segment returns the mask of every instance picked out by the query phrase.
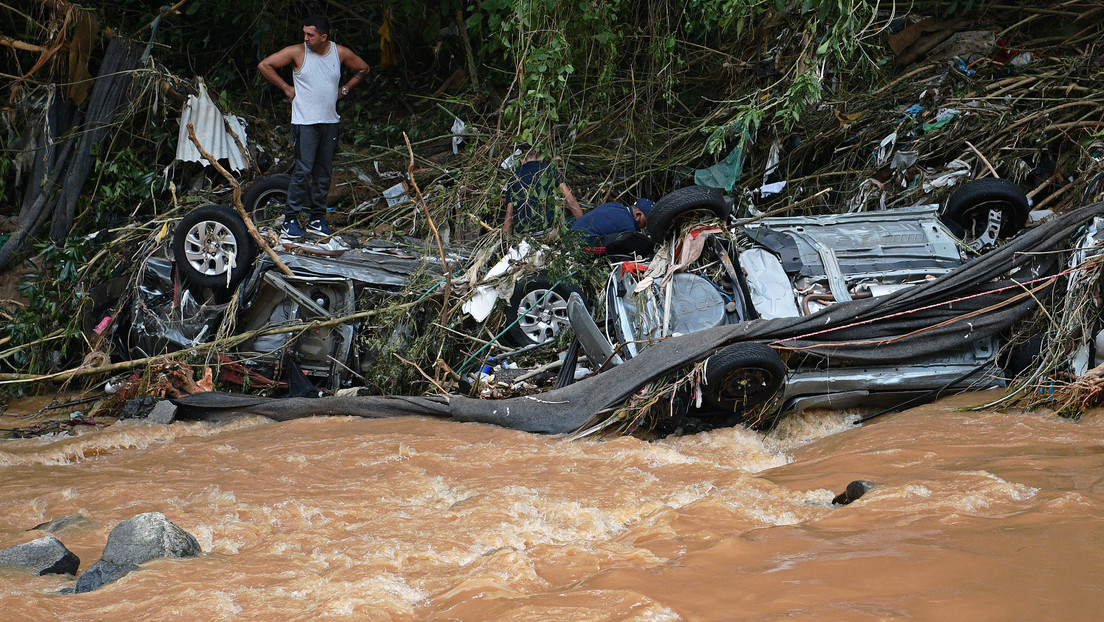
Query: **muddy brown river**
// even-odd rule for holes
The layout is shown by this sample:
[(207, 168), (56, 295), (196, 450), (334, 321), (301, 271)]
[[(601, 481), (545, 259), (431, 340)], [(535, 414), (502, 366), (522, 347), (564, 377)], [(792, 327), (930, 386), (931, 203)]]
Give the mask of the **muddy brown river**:
[[(30, 527), (78, 512), (86, 519), (55, 534), (81, 559), (81, 571), (98, 559), (112, 526), (139, 513), (157, 511), (197, 537), (204, 551), (200, 558), (157, 560), (97, 591), (78, 595), (57, 594), (76, 580), (0, 570), (0, 616), (4, 620), (548, 620), (1028, 620), (1099, 620), (1104, 613), (1104, 417), (1095, 414), (1077, 422), (1036, 414), (966, 412), (959, 407), (985, 399), (974, 393), (853, 426), (854, 415), (830, 413), (792, 419), (770, 436), (738, 428), (652, 442), (630, 438), (572, 442), (481, 425), (412, 418), (393, 420), (322, 418), (279, 423), (251, 418), (224, 424), (123, 422), (70, 437), (0, 441), (0, 547), (46, 535)], [(871, 480), (878, 486), (849, 506), (832, 506), (831, 499), (855, 479)]]

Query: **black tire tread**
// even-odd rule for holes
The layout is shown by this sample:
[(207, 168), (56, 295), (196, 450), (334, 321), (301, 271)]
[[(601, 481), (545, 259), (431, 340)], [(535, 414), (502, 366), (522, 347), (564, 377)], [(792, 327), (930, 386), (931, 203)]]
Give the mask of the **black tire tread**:
[(652, 208), (647, 218), (647, 227), (649, 235), (656, 241), (665, 239), (673, 225), (686, 213), (706, 210), (711, 211), (723, 221), (727, 219), (730, 209), (720, 189), (702, 186), (688, 186), (673, 191), (660, 199)]
[(286, 205), (286, 192), (291, 179), (289, 174), (274, 174), (256, 180), (248, 187), (242, 197), (242, 206), (255, 224), (267, 221), (260, 201), (274, 190), (283, 190)]
[(227, 289), (227, 280), (225, 275), (206, 275), (198, 272), (188, 264), (184, 249), (186, 234), (195, 224), (205, 221), (216, 221), (225, 225), (235, 237), (238, 245), (239, 255), (230, 273), (229, 288), (236, 286), (250, 271), (257, 252), (256, 245), (249, 234), (244, 222), (238, 213), (231, 207), (215, 204), (209, 204), (194, 209), (177, 222), (172, 243), (172, 251), (179, 273), (189, 281), (201, 286), (219, 290)]
[(993, 178), (970, 180), (954, 192), (948, 200), (942, 213), (944, 219), (969, 230), (971, 223), (970, 212), (980, 205), (987, 203), (1002, 203), (1007, 207), (1003, 211), (1004, 220), (1001, 227), (1000, 238), (1005, 239), (1011, 237), (1023, 229), (1027, 221), (1030, 209), (1027, 195), (1019, 186), (1007, 179)]
[(765, 402), (775, 395), (785, 382), (787, 368), (778, 353), (765, 344), (756, 342), (740, 342), (722, 348), (709, 358), (706, 366), (703, 390), (706, 403), (716, 406), (729, 406), (732, 402), (721, 398), (719, 394), (723, 391), (728, 378), (737, 370), (752, 368), (761, 369), (771, 376), (767, 385), (747, 394), (744, 401), (740, 402), (747, 409)]

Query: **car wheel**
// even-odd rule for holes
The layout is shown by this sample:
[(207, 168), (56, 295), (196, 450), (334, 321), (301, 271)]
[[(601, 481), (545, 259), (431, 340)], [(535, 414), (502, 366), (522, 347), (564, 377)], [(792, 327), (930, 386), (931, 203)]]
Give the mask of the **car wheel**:
[(783, 385), (788, 369), (776, 351), (764, 344), (755, 342), (744, 342), (730, 345), (713, 354), (706, 362), (703, 396), (709, 405), (731, 408), (739, 404), (746, 409), (762, 404), (774, 396)]
[(995, 209), (1001, 213), (1001, 224), (997, 239), (1007, 239), (1019, 232), (1026, 224), (1029, 212), (1029, 201), (1024, 191), (1011, 181), (997, 178), (987, 178), (969, 181), (951, 195), (942, 213), (943, 221), (961, 227), (964, 232), (963, 237), (969, 243), (984, 234), (987, 228), (990, 210)]
[(290, 181), (290, 176), (286, 174), (276, 174), (259, 179), (249, 186), (242, 197), (242, 203), (243, 207), (255, 224), (264, 223), (268, 225), (286, 212), (288, 188)]
[(568, 311), (568, 300), (573, 291), (583, 295), (581, 289), (573, 285), (559, 284), (554, 286), (545, 275), (536, 275), (517, 283), (506, 309), (506, 321), (510, 326), (507, 333), (511, 341), (518, 346), (526, 346), (546, 343), (551, 341), (563, 330), (569, 326)]
[(688, 186), (674, 191), (661, 198), (652, 208), (647, 218), (647, 227), (649, 235), (655, 240), (663, 240), (678, 227), (689, 219), (704, 216), (714, 216), (724, 221), (729, 215), (730, 207), (719, 189), (701, 186)]
[(229, 289), (241, 281), (250, 269), (256, 254), (256, 248), (241, 217), (229, 207), (211, 204), (200, 207), (190, 212), (177, 223), (172, 248), (174, 258), (181, 275), (195, 284), (206, 287)]

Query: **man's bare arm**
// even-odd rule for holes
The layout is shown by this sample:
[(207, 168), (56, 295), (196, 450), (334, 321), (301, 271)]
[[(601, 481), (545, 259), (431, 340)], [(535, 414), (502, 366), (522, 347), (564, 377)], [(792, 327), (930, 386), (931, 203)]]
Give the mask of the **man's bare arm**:
[(355, 72), (354, 76), (342, 86), (342, 90), (339, 94), (339, 98), (344, 97), (345, 92), (349, 91), (356, 87), (364, 78), (370, 69), (368, 64), (352, 51), (342, 46), (338, 46), (339, 58), (344, 65)]
[(569, 186), (565, 182), (561, 182), (560, 188), (564, 195), (566, 204), (570, 212), (576, 219), (580, 218), (583, 214), (581, 207)]
[(296, 67), (302, 64), (301, 54), (303, 45), (289, 46), (263, 59), (258, 65), (258, 70), (268, 81), (282, 90), (289, 99), (294, 99), (295, 95), (294, 87), (288, 83), (278, 74), (277, 70), (291, 64)]
[(512, 232), (513, 208), (513, 202), (507, 202), (505, 215), (503, 225), (503, 233), (509, 236)]

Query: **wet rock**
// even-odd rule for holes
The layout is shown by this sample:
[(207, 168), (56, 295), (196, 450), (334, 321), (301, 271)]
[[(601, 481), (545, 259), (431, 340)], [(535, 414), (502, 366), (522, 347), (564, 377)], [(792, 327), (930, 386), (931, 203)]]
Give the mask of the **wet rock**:
[(144, 396), (132, 399), (126, 402), (118, 415), (118, 419), (132, 419), (145, 418), (151, 411), (159, 399), (152, 395), (144, 395)]
[(46, 536), (23, 544), (0, 549), (0, 565), (11, 566), (30, 570), (37, 575), (54, 574), (66, 574), (75, 575), (80, 563), (79, 558), (65, 547), (63, 543), (53, 536)]
[(137, 569), (139, 565), (151, 560), (166, 557), (194, 557), (202, 551), (195, 537), (171, 522), (162, 513), (154, 512), (141, 514), (120, 523), (109, 534), (101, 559), (88, 568), (78, 579), (75, 593), (82, 593), (94, 590), (114, 581)]
[[(92, 591), (121, 578), (130, 572), (138, 569), (138, 565), (115, 565), (99, 560), (78, 577), (76, 586), (71, 593), (84, 593)], [(70, 592), (62, 590), (66, 593)]]
[(57, 533), (64, 530), (77, 527), (83, 527), (89, 524), (89, 520), (79, 513), (75, 513), (41, 523), (29, 529), (28, 531), (37, 530), (52, 533)]
[(868, 491), (876, 485), (874, 483), (864, 480), (855, 480), (848, 484), (845, 491), (835, 497), (832, 501), (833, 505), (846, 505), (862, 497)]
[(100, 561), (119, 566), (138, 565), (154, 559), (165, 557), (193, 557), (200, 553), (201, 549), (196, 538), (167, 519), (164, 514), (157, 512), (138, 515), (117, 525), (110, 533)]
[(174, 421), (177, 408), (175, 404), (167, 400), (161, 400), (156, 403), (146, 418), (152, 422), (162, 424), (170, 424)]

